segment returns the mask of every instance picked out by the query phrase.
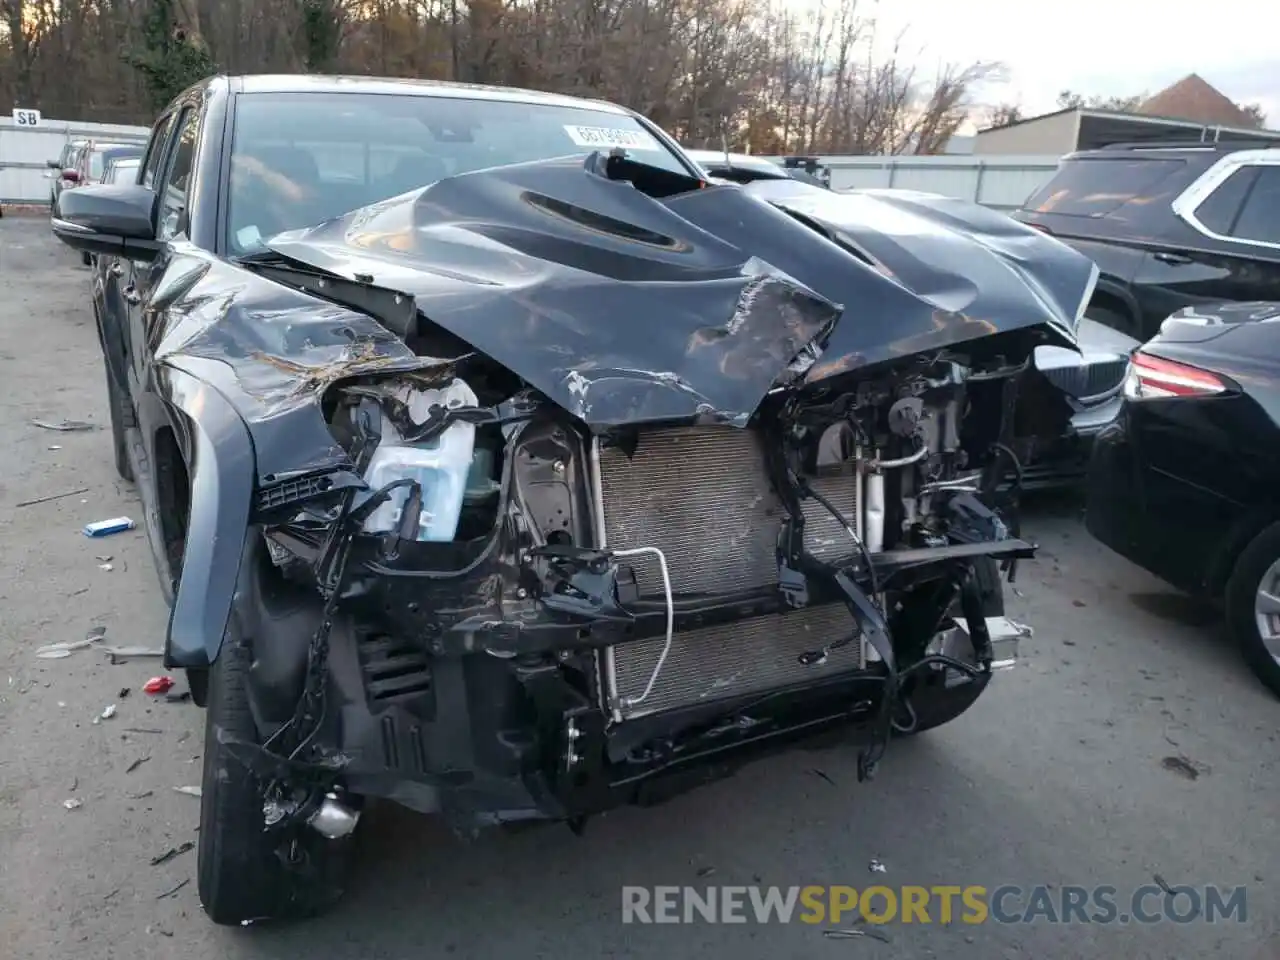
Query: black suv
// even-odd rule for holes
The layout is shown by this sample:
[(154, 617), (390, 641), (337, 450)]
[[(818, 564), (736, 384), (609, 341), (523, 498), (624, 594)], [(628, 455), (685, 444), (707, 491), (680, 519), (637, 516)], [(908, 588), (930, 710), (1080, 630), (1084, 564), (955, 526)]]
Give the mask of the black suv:
[(1181, 307), (1209, 302), (1280, 300), (1280, 144), (1235, 141), (1212, 143), (1121, 144), (1067, 155), (1052, 179), (1025, 202), (1014, 217), (1070, 244), (1096, 261), (1101, 273), (1087, 316), (1146, 341), (1156, 334), (1162, 321)]

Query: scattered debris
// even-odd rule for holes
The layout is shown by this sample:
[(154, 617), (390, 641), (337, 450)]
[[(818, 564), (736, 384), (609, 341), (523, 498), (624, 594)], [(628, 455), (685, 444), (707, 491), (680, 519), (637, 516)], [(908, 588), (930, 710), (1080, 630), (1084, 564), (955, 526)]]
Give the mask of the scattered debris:
[(126, 799), (133, 800), (139, 800), (154, 796), (154, 790), (147, 790), (136, 794), (127, 795)]
[(1154, 881), (1166, 894), (1171, 896), (1175, 895), (1173, 890), (1167, 882), (1158, 872), (1152, 875)]
[(835, 787), (835, 781), (830, 776), (820, 769), (812, 768), (810, 772)]
[(162, 657), (164, 653), (163, 648), (153, 648), (134, 645), (135, 646), (102, 646), (98, 648), (107, 653), (111, 664), (115, 665), (130, 658), (139, 657)]
[(74, 793), (78, 789), (79, 783), (78, 777), (74, 777), (71, 785), (68, 792)]
[(41, 659), (59, 659), (69, 657), (73, 652), (91, 646), (105, 638), (106, 628), (102, 626), (93, 626), (83, 640), (73, 641), (66, 641), (42, 646), (36, 649), (35, 656)]
[(106, 720), (113, 718), (116, 714), (117, 709), (115, 704), (110, 704), (104, 708), (100, 716), (101, 719)]
[(180, 786), (172, 788), (174, 791), (183, 794), (195, 797), (202, 797), (202, 792), (201, 787), (197, 786)]
[(82, 801), (75, 798), (70, 798), (62, 802), (63, 806), (68, 810), (75, 810), (82, 806)]
[(113, 560), (113, 555), (97, 555), (94, 559), (100, 562), (109, 562)]
[(1180, 746), (1179, 743), (1173, 740), (1167, 733), (1163, 735), (1165, 740), (1171, 745), (1176, 747)]
[(887, 873), (887, 868), (879, 858), (872, 858), (869, 864), (869, 870), (873, 873)]
[(1017, 586), (1012, 586), (1012, 591), (1016, 596), (1020, 598), (1024, 598), (1025, 596)]
[(164, 731), (160, 729), (150, 728), (131, 728), (124, 728), (125, 732), (140, 734), (162, 735)]
[(135, 525), (134, 521), (128, 517), (122, 516), (105, 520), (93, 522), (85, 525), (83, 529), (85, 536), (95, 538), (103, 537), (133, 529)]
[(143, 691), (148, 694), (155, 695), (166, 693), (174, 686), (175, 682), (173, 678), (169, 676), (156, 676), (149, 679), (143, 686)]
[(144, 757), (137, 759), (126, 768), (126, 773), (130, 774), (137, 770), (141, 765), (148, 761), (151, 757), (149, 755)]
[(700, 868), (696, 871), (696, 875), (700, 878), (710, 877), (715, 874), (716, 871), (714, 867), (710, 866), (705, 866)]
[(47, 449), (51, 451), (57, 451), (62, 449), (61, 445), (54, 444), (48, 446)]
[(873, 927), (830, 929), (823, 931), (823, 937), (830, 939), (839, 940), (869, 937), (887, 943), (892, 942), (888, 934)]
[(1087, 605), (1084, 601), (1077, 599), (1072, 600), (1072, 605), (1079, 608), (1083, 608), (1087, 606)]
[(39, 428), (59, 432), (90, 432), (100, 429), (97, 424), (81, 420), (65, 419), (56, 422), (37, 419), (31, 419), (31, 424)]
[(157, 896), (157, 900), (169, 898), (177, 894), (182, 889), (190, 883), (190, 878), (187, 878), (173, 888)]
[(181, 703), (189, 701), (192, 695), (190, 690), (173, 693), (165, 694), (165, 701), (171, 703)]
[(188, 841), (176, 847), (171, 848), (160, 855), (151, 859), (150, 865), (157, 866), (165, 863), (193, 849), (195, 845), (194, 842)]
[(145, 933), (149, 936), (157, 934), (167, 937), (172, 937), (175, 935), (170, 931), (161, 927), (148, 925), (145, 929)]
[(107, 572), (111, 572), (114, 568), (113, 564), (109, 563), (103, 563), (99, 565), (99, 569)]
[(26, 500), (18, 502), (15, 506), (19, 508), (50, 502), (74, 496), (87, 492), (89, 488), (81, 488), (75, 490)]
[(1161, 761), (1161, 766), (1168, 771), (1173, 772), (1191, 781), (1197, 780), (1203, 771), (1207, 773), (1207, 769), (1184, 756), (1165, 756)]
[(131, 688), (127, 687), (122, 687), (118, 692), (118, 699), (123, 699), (129, 697), (131, 694)]

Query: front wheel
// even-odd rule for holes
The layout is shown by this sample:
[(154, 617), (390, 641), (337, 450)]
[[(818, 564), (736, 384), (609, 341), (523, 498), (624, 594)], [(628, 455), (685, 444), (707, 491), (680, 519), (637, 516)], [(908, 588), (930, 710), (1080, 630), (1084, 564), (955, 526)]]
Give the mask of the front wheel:
[(1240, 646), (1244, 658), (1255, 674), (1273, 693), (1280, 697), (1280, 522), (1265, 529), (1246, 547), (1237, 561), (1225, 593), (1227, 620), (1234, 638)]
[(288, 836), (266, 830), (265, 784), (231, 753), (228, 742), (258, 743), (258, 734), (250, 707), (248, 681), (252, 657), (250, 641), (239, 627), (237, 613), (233, 611), (220, 653), (209, 671), (197, 870), (199, 897), (207, 915), (217, 924), (232, 925), (255, 920), (304, 918), (321, 912), (339, 900), (351, 838), (328, 840), (305, 825), (297, 825)]

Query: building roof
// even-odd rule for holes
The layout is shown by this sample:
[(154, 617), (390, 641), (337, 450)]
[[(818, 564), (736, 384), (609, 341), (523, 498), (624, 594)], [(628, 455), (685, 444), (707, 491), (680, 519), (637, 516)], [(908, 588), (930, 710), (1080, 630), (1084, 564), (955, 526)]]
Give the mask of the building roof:
[(1203, 124), (1229, 127), (1246, 128), (1253, 126), (1252, 118), (1231, 100), (1197, 74), (1192, 73), (1144, 101), (1134, 111), (1142, 115), (1193, 121)]
[(1068, 107), (1051, 112), (979, 130), (978, 139), (990, 132), (1038, 122), (1068, 114), (1076, 114), (1078, 118), (1076, 140), (1073, 149), (1092, 149), (1113, 143), (1196, 139), (1208, 142), (1220, 139), (1280, 140), (1280, 132), (1256, 128), (1248, 117), (1232, 124), (1142, 113), (1125, 113), (1098, 108)]

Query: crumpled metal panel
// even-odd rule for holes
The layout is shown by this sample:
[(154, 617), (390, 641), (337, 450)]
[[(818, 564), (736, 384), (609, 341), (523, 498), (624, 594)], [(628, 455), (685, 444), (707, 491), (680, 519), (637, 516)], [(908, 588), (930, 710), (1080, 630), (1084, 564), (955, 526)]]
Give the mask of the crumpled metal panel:
[[(593, 428), (653, 422), (719, 423), (742, 428), (776, 382), (803, 377), (813, 383), (860, 366), (1022, 327), (1057, 329), (1065, 342), (1093, 266), (1068, 248), (989, 211), (928, 200), (885, 199), (880, 207), (897, 212), (862, 229), (841, 195), (790, 181), (695, 189), (659, 200), (601, 173), (599, 156), (509, 166), (462, 175), (271, 241), (279, 254), (357, 283), (411, 296), (421, 314), (514, 372)], [(370, 373), (413, 372), (430, 381), (452, 376), (449, 360), (415, 355), (403, 338), (363, 311), (329, 303), (181, 242), (152, 265), (137, 286), (150, 300), (145, 333), (163, 381), (165, 366), (177, 367), (216, 387), (244, 418), (253, 437), (260, 479), (278, 478), (343, 462), (320, 412), (320, 397), (337, 380)], [(861, 239), (877, 259), (874, 267), (783, 211), (782, 206)], [(808, 368), (796, 359), (808, 345), (826, 345), (823, 355)], [(760, 194), (780, 184), (788, 193)]]
[[(1076, 315), (1093, 279), (1093, 263), (1064, 245), (977, 205), (897, 198), (861, 201), (794, 181), (761, 181), (747, 187), (713, 186), (658, 198), (602, 174), (597, 156), (516, 165), (458, 175), (315, 227), (272, 238), (270, 249), (304, 264), (413, 297), (422, 315), (516, 373), (592, 427), (677, 420), (744, 426), (762, 399), (809, 343), (825, 347), (804, 378), (810, 383), (893, 358), (948, 347), (1008, 330), (1040, 326), (1057, 342), (1073, 345)], [(872, 265), (849, 244), (836, 244), (792, 214), (871, 246)], [(861, 229), (858, 216), (876, 213), (874, 228)]]
[(772, 267), (736, 237), (712, 236), (629, 184), (596, 173), (596, 159), (565, 158), (470, 173), (442, 180), (416, 193), (369, 207), (316, 227), (276, 236), (269, 247), (284, 256), (350, 279), (373, 278), (369, 282), (413, 297), (422, 315), (511, 370), (588, 425), (599, 427), (687, 419), (744, 426), (759, 403), (807, 345), (829, 332), (840, 308)]

